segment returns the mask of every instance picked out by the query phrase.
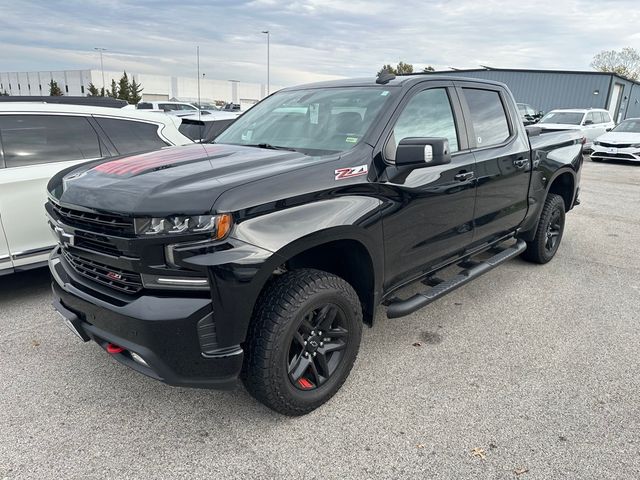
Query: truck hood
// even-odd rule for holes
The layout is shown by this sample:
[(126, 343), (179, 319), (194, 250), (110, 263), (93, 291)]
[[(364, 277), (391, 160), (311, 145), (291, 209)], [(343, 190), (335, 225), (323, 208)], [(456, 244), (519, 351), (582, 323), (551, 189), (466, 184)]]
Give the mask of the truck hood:
[(218, 144), (196, 144), (187, 146), (171, 147), (152, 152), (88, 163), (72, 169), (64, 171), (52, 178), (48, 185), (49, 194), (61, 204), (117, 213), (145, 215), (200, 214), (210, 212), (216, 199), (226, 190), (235, 186), (314, 164), (319, 159), (294, 152)]

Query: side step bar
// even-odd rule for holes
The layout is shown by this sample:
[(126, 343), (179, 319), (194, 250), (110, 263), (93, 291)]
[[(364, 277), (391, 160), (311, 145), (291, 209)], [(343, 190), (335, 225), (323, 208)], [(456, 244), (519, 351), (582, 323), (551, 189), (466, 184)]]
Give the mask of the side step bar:
[(486, 260), (476, 264), (464, 270), (449, 280), (438, 283), (427, 291), (415, 295), (405, 300), (400, 300), (394, 299), (389, 305), (387, 309), (387, 318), (396, 318), (411, 314), (438, 299), (448, 293), (464, 285), (494, 268), (499, 265), (521, 254), (526, 248), (526, 242), (522, 240), (518, 240), (516, 244), (503, 250)]

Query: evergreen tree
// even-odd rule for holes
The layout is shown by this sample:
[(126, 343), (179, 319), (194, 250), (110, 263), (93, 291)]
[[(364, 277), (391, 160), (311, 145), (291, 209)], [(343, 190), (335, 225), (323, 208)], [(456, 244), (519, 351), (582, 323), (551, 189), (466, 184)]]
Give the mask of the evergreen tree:
[(128, 78), (125, 70), (118, 84), (118, 91), (117, 98), (124, 100), (130, 103), (129, 101), (130, 93), (130, 86)]
[(112, 79), (111, 84), (111, 90), (107, 90), (106, 92), (107, 96), (114, 98), (118, 98), (118, 86), (114, 79)]
[(100, 96), (100, 93), (97, 87), (91, 82), (88, 87), (88, 90), (89, 92), (87, 96), (93, 97)]
[(143, 90), (141, 84), (136, 82), (132, 74), (131, 82), (129, 88), (129, 98), (128, 100), (130, 104), (137, 104), (142, 99), (141, 94)]
[(50, 90), (49, 96), (62, 96), (63, 94), (57, 83), (57, 82), (52, 79), (51, 80), (49, 84)]

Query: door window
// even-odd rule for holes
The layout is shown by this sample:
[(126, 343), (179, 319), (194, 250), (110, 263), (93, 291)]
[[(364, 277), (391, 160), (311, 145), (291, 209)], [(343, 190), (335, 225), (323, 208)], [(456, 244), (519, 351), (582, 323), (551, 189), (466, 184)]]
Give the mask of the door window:
[(5, 164), (6, 168), (57, 162), (99, 158), (103, 155), (98, 136), (86, 117), (76, 116), (44, 115), (2, 115), (0, 119), (0, 137), (4, 152)]
[(589, 112), (586, 116), (584, 121), (584, 125), (590, 125), (598, 123), (595, 118), (594, 113), (595, 112)]
[(497, 91), (477, 89), (465, 88), (463, 90), (469, 109), (477, 146), (480, 147), (485, 147), (502, 143), (509, 138), (511, 134), (507, 117), (500, 95)]
[(608, 112), (602, 112), (603, 118), (604, 123), (610, 123), (612, 121), (610, 116)]
[(443, 137), (448, 139), (451, 153), (460, 150), (453, 112), (446, 89), (442, 88), (436, 88), (419, 92), (411, 98), (398, 119), (394, 128), (392, 139), (388, 144), (390, 146), (385, 153), (388, 160), (394, 160), (396, 146), (402, 139), (410, 137)]
[(155, 150), (169, 145), (158, 136), (158, 125), (130, 120), (102, 118), (96, 117), (97, 122), (111, 140), (120, 154), (127, 154), (144, 151)]

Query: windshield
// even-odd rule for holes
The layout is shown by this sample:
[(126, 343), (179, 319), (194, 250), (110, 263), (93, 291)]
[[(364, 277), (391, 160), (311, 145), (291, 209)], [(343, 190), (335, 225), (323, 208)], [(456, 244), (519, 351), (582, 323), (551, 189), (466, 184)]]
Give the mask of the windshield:
[(632, 120), (626, 120), (620, 123), (619, 125), (612, 129), (612, 131), (619, 132), (636, 133), (640, 133), (640, 119), (636, 119)]
[(579, 112), (550, 112), (541, 119), (539, 123), (559, 124), (576, 125), (580, 125), (584, 114)]
[(280, 147), (292, 149), (311, 155), (319, 155), (344, 151), (359, 143), (389, 97), (389, 90), (377, 87), (347, 87), (339, 88), (309, 89), (279, 92), (264, 100), (240, 117), (216, 139), (216, 143), (256, 146), (262, 146), (266, 148)]

